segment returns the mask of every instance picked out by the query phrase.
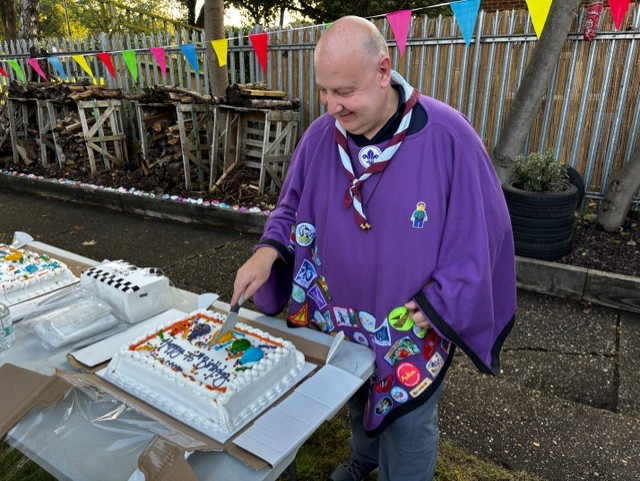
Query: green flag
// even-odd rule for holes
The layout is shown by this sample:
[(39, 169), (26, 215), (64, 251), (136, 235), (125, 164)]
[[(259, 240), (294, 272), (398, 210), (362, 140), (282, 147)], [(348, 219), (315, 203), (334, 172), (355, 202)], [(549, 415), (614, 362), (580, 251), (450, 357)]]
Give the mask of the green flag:
[(11, 66), (18, 76), (22, 82), (25, 82), (25, 76), (23, 71), (17, 60), (13, 59), (9, 59), (11, 60), (8, 60), (9, 65)]
[(134, 50), (123, 50), (122, 54), (124, 61), (128, 69), (136, 82), (138, 81), (138, 70), (136, 58), (136, 54)]

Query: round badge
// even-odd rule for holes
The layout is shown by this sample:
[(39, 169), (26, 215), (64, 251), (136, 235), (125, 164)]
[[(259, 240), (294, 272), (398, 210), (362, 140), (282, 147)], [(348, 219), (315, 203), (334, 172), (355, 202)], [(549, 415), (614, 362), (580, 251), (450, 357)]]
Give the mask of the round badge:
[(422, 328), (416, 325), (413, 326), (413, 331), (417, 338), (422, 339), (426, 336), (428, 329)]
[(421, 379), (421, 375), (419, 369), (414, 365), (408, 362), (403, 362), (397, 367), (396, 372), (396, 376), (399, 381), (404, 385), (408, 387), (412, 387), (418, 384)]
[(360, 332), (354, 332), (352, 336), (355, 341), (363, 345), (368, 346), (369, 346), (368, 340), (364, 334)]
[(376, 415), (383, 416), (387, 414), (391, 408), (393, 403), (392, 399), (389, 397), (385, 397), (380, 400), (376, 406), (374, 411)]
[(407, 331), (413, 327), (414, 322), (409, 316), (409, 312), (407, 308), (403, 306), (396, 308), (392, 310), (388, 316), (388, 319), (390, 326), (399, 331)]
[(383, 393), (389, 391), (392, 385), (392, 381), (393, 379), (391, 375), (389, 375), (375, 384), (374, 389), (378, 392)]
[(399, 403), (403, 403), (408, 400), (408, 396), (407, 392), (402, 388), (400, 387), (395, 387), (390, 391), (391, 396), (395, 401)]
[(375, 330), (375, 325), (376, 321), (375, 317), (371, 314), (365, 311), (359, 311), (358, 315), (361, 323), (364, 328), (368, 331), (373, 333)]
[(314, 226), (310, 223), (304, 222), (296, 226), (295, 238), (297, 243), (301, 246), (306, 247), (312, 244), (312, 243), (315, 238), (316, 231)]
[(380, 149), (374, 146), (366, 146), (359, 150), (358, 158), (362, 166), (366, 169), (379, 158), (382, 153)]
[(304, 290), (300, 287), (295, 284), (293, 284), (292, 292), (291, 297), (294, 301), (300, 304), (304, 302), (306, 295)]

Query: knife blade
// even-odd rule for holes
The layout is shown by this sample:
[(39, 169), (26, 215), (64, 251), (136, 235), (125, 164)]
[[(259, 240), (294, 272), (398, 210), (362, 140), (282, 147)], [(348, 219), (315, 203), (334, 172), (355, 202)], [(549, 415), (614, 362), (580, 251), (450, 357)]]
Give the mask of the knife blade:
[(216, 345), (219, 339), (227, 332), (233, 329), (238, 319), (238, 313), (241, 306), (244, 302), (244, 297), (240, 295), (238, 302), (230, 308), (229, 313), (224, 323), (215, 337), (211, 345)]

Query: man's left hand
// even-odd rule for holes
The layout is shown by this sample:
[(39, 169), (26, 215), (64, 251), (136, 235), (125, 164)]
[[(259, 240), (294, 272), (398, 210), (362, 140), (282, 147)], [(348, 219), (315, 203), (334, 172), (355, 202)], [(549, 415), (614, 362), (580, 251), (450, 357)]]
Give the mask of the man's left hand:
[(427, 329), (431, 326), (428, 320), (421, 310), (418, 307), (416, 301), (412, 299), (412, 300), (406, 303), (405, 306), (409, 311), (409, 316), (419, 328)]

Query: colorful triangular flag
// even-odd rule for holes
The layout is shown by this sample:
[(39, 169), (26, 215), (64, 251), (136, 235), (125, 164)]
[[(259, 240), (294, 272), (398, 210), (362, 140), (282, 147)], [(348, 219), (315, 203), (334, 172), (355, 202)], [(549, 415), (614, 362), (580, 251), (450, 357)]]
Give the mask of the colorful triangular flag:
[(26, 60), (31, 66), (38, 74), (41, 77), (46, 81), (48, 81), (48, 79), (43, 71), (40, 66), (37, 59), (31, 58), (30, 58)]
[(72, 55), (72, 57), (81, 67), (93, 80), (95, 84), (96, 83), (96, 79), (86, 60), (83, 55)]
[(196, 52), (196, 44), (184, 44), (179, 46), (185, 56), (188, 62), (196, 73), (199, 74), (199, 69)]
[(3, 69), (0, 66), (0, 75), (1, 75), (5, 77), (9, 78), (9, 74)]
[(138, 68), (136, 58), (136, 54), (134, 50), (122, 50), (122, 56), (125, 63), (135, 82), (139, 81), (138, 80)]
[(103, 63), (111, 75), (115, 80), (116, 76), (116, 75), (112, 61), (111, 54), (110, 52), (102, 52), (97, 54), (97, 56)]
[(17, 60), (13, 59), (11, 59), (7, 61), (9, 64), (16, 73), (22, 82), (25, 82), (25, 76), (23, 71)]
[(48, 59), (49, 63), (53, 66), (58, 73), (61, 78), (66, 81), (67, 80), (67, 76), (58, 57), (49, 57)]
[(265, 31), (262, 33), (250, 34), (249, 39), (253, 47), (259, 62), (264, 73), (266, 71), (267, 63), (268, 34)]
[(454, 2), (450, 4), (452, 10), (456, 21), (458, 24), (466, 45), (469, 46), (471, 41), (480, 5), (480, 0), (469, 0), (465, 2)]
[(609, 4), (614, 23), (616, 30), (619, 30), (621, 26), (625, 16), (627, 9), (629, 8), (630, 0), (609, 0)]
[(542, 33), (551, 6), (552, 0), (526, 0), (527, 5), (529, 10), (534, 29), (538, 39)]
[(149, 48), (154, 57), (159, 67), (160, 67), (162, 76), (166, 78), (166, 62), (165, 51), (164, 47), (156, 47), (152, 48)]
[(218, 61), (220, 67), (225, 66), (227, 63), (228, 39), (220, 39), (211, 41), (212, 47), (216, 54)]
[(404, 55), (411, 19), (411, 10), (400, 10), (402, 11), (397, 11), (386, 14), (387, 19), (390, 24), (396, 40), (399, 50), (401, 56)]

